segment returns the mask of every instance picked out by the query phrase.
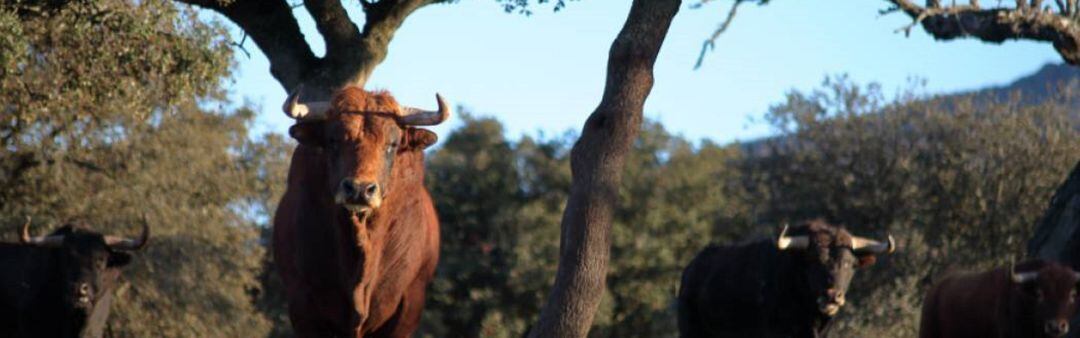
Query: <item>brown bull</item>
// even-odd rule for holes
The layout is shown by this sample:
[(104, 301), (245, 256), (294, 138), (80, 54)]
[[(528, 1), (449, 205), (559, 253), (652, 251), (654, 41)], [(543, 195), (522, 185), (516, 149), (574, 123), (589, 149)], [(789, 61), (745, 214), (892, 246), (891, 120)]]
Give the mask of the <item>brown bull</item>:
[(950, 276), (945, 278), (929, 290), (923, 305), (920, 332), (920, 338), (1005, 337), (1027, 338), (1042, 337), (1061, 337), (1069, 332), (1068, 321), (1076, 311), (1076, 289), (1080, 274), (1063, 265), (1039, 260), (1033, 260), (1017, 264), (1012, 268), (1000, 268), (980, 273)]
[(424, 303), (426, 285), (432, 280), (438, 258), (439, 227), (432, 201), (424, 185), (423, 150), (437, 140), (434, 133), (414, 126), (439, 124), (451, 114), (442, 98), (437, 96), (439, 111), (426, 111), (401, 106), (386, 92), (367, 92), (352, 86), (339, 91), (330, 102), (300, 103), (296, 92), (286, 102), (285, 111), (299, 121), (289, 131), (300, 144), (293, 155), (286, 190), (274, 219), (274, 257), (286, 288), (292, 326), (299, 337), (407, 337), (416, 329)]

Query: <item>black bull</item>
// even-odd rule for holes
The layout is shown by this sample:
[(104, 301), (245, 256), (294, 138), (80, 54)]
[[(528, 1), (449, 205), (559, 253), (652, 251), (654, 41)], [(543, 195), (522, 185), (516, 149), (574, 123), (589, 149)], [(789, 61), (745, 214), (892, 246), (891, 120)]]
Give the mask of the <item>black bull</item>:
[(125, 252), (141, 249), (147, 242), (149, 235), (148, 225), (144, 222), (141, 237), (135, 240), (93, 232), (82, 225), (69, 224), (59, 228), (47, 236), (29, 237), (28, 223), (21, 228), (20, 243), (0, 243), (0, 266), (4, 270), (0, 275), (0, 337), (98, 337), (102, 335), (112, 299), (112, 292), (120, 273), (119, 269), (130, 262), (131, 256)]
[(872, 264), (876, 254), (891, 253), (894, 249), (892, 237), (883, 242), (852, 236), (846, 231), (819, 221), (812, 221), (793, 228), (789, 235), (787, 227), (777, 240), (761, 240), (738, 246), (710, 246), (698, 254), (684, 270), (677, 300), (679, 329), (681, 337), (820, 337), (826, 334), (831, 319), (845, 302), (844, 295), (856, 267)]

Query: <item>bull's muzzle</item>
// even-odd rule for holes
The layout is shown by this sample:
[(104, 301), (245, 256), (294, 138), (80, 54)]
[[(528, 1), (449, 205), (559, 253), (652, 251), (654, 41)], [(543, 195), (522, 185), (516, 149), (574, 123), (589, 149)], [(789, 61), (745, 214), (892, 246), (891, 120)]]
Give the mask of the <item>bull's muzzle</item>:
[(823, 314), (830, 317), (836, 315), (840, 309), (846, 302), (844, 291), (836, 291), (831, 289), (826, 292), (826, 295), (818, 298), (818, 303), (819, 311)]
[(381, 191), (379, 185), (373, 182), (365, 182), (354, 179), (344, 179), (341, 183), (335, 198), (337, 203), (354, 212), (360, 213), (376, 209), (381, 205), (382, 197)]
[(1063, 319), (1054, 319), (1045, 321), (1044, 329), (1045, 333), (1050, 336), (1055, 337), (1059, 337), (1063, 336), (1067, 334), (1069, 330), (1069, 324), (1067, 320)]
[(90, 286), (86, 283), (78, 283), (75, 287), (76, 302), (76, 306), (83, 307), (87, 307), (91, 304), (92, 298), (91, 290)]

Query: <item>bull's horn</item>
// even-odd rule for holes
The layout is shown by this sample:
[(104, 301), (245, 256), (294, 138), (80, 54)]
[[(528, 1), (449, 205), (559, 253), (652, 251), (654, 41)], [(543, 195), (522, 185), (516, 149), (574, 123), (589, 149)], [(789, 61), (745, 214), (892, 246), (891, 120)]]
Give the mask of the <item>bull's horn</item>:
[(779, 250), (794, 249), (806, 249), (809, 245), (809, 238), (806, 236), (785, 236), (788, 229), (788, 225), (785, 225), (777, 241), (777, 246)]
[(875, 254), (882, 254), (893, 253), (895, 250), (895, 240), (890, 234), (887, 238), (887, 243), (883, 243), (878, 241), (856, 236), (851, 236), (851, 246), (853, 251), (860, 252), (867, 252)]
[(45, 247), (58, 247), (62, 245), (64, 239), (64, 235), (41, 236), (31, 237), (29, 234), (29, 227), (31, 223), (31, 218), (27, 216), (27, 220), (21, 228), (20, 235), (20, 242), (23, 244)]
[(288, 117), (299, 120), (320, 120), (326, 118), (326, 113), (330, 108), (331, 104), (327, 101), (316, 101), (301, 103), (299, 97), (304, 85), (299, 85), (287, 98), (282, 108)]
[(120, 250), (128, 250), (132, 251), (142, 249), (148, 241), (149, 237), (149, 226), (145, 214), (142, 218), (142, 232), (139, 238), (135, 240), (119, 236), (108, 235), (104, 236), (104, 240), (107, 246), (113, 249)]
[(404, 125), (425, 126), (430, 126), (437, 125), (448, 119), (451, 113), (449, 106), (441, 95), (436, 94), (436, 98), (438, 107), (438, 111), (431, 111), (412, 107), (402, 106), (399, 112), (399, 122)]
[(1038, 277), (1038, 271), (1032, 272), (1027, 272), (1017, 273), (1015, 270), (1015, 265), (1010, 265), (1010, 277), (1013, 282), (1018, 284), (1033, 281)]

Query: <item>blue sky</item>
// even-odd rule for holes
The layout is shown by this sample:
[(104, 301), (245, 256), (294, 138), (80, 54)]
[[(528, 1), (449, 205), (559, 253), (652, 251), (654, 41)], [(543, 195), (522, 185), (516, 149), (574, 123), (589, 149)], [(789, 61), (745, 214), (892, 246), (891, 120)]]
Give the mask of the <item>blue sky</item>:
[[(747, 140), (768, 134), (768, 125), (753, 121), (791, 90), (813, 90), (826, 76), (845, 73), (858, 82), (880, 82), (888, 92), (904, 87), (912, 77), (925, 79), (930, 92), (950, 92), (1006, 83), (1060, 59), (1048, 43), (1008, 42), (1000, 46), (970, 40), (937, 43), (917, 27), (908, 38), (895, 30), (911, 22), (903, 14), (878, 15), (887, 2), (868, 0), (835, 0), (831, 1), (777, 0), (766, 6), (743, 5), (731, 28), (717, 40), (717, 48), (707, 55), (702, 69), (692, 70), (703, 41), (723, 18), (731, 2), (715, 1), (700, 9), (690, 9), (693, 0), (686, 1), (676, 18), (656, 64), (656, 82), (645, 108), (646, 116), (660, 120), (669, 130), (693, 139), (707, 138), (721, 142)], [(388, 57), (369, 80), (368, 89), (387, 89), (405, 104), (434, 108), (434, 92), (440, 92), (455, 105), (462, 105), (475, 114), (498, 117), (505, 124), (510, 137), (541, 132), (550, 135), (579, 128), (598, 103), (604, 83), (607, 50), (626, 17), (631, 1), (587, 0), (569, 2), (564, 10), (553, 14), (548, 7), (536, 7), (532, 16), (505, 13), (494, 0), (463, 0), (456, 4), (427, 6), (412, 15), (394, 37)], [(239, 66), (231, 89), (234, 100), (254, 103), (263, 110), (256, 122), (256, 131), (285, 133), (292, 122), (279, 111), (286, 94), (269, 73), (269, 64), (250, 40), (246, 45), (252, 57), (237, 52)], [(310, 45), (321, 55), (323, 44), (303, 7), (295, 9)], [(356, 1), (344, 0), (358, 26), (364, 18)], [(457, 123), (452, 121), (434, 130), (443, 135)], [(237, 42), (242, 34), (232, 25)]]

